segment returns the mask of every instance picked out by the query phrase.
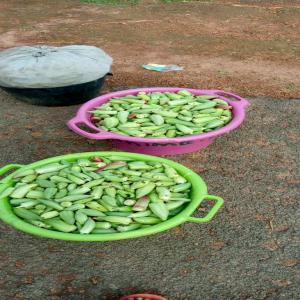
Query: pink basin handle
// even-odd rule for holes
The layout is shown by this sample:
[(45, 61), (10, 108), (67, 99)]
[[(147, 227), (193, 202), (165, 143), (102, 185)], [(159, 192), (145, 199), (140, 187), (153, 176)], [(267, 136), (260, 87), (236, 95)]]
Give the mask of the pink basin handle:
[(247, 100), (235, 94), (228, 92), (227, 92), (220, 90), (211, 90), (209, 91), (220, 96), (229, 97), (235, 98), (241, 106), (247, 108), (247, 107), (251, 105), (250, 104)]
[[(70, 120), (69, 120), (67, 124), (70, 129), (79, 134), (90, 139), (95, 139), (99, 140), (106, 139), (113, 139), (115, 138), (114, 135), (108, 132), (95, 127), (95, 129), (90, 126), (82, 115), (79, 114), (73, 118)], [(82, 129), (77, 126), (79, 124), (83, 124), (95, 131), (98, 131), (95, 133), (88, 132)]]
[(138, 299), (136, 298), (139, 298), (153, 300), (167, 300), (167, 299), (161, 296), (152, 294), (131, 294), (133, 295), (129, 295), (121, 297), (119, 300)]

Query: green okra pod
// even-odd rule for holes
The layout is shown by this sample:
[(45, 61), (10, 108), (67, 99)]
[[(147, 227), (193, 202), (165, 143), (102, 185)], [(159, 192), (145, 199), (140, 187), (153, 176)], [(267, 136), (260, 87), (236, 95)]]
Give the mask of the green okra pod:
[(192, 96), (192, 93), (186, 90), (181, 90), (176, 93), (179, 95), (184, 96), (188, 96), (188, 97)]
[(73, 183), (72, 183), (68, 185), (67, 188), (68, 192), (70, 192), (76, 189), (77, 188), (77, 184)]
[(167, 137), (171, 138), (176, 136), (176, 130), (168, 130), (166, 134)]
[(68, 183), (63, 182), (59, 182), (58, 184), (57, 182), (57, 188), (60, 190), (66, 188), (67, 188), (68, 184)]
[(104, 206), (99, 203), (95, 201), (89, 201), (91, 202), (87, 202), (85, 205), (86, 207), (97, 210), (101, 212), (106, 212), (107, 210)]
[(100, 199), (103, 194), (103, 187), (101, 186), (97, 186), (99, 187), (95, 187), (91, 193), (91, 195), (93, 198), (94, 199)]
[(25, 202), (30, 202), (34, 199), (24, 198), (21, 198), (17, 199), (10, 199), (9, 201), (11, 205), (16, 206), (17, 206)]
[(85, 205), (84, 204), (76, 203), (78, 204), (74, 204), (66, 208), (65, 207), (65, 211), (77, 211), (77, 210), (85, 208)]
[(104, 213), (108, 216), (114, 216), (129, 217), (131, 214), (131, 212), (115, 211), (112, 211)]
[(78, 194), (80, 195), (68, 195), (62, 198), (61, 198), (54, 200), (58, 202), (69, 201), (74, 201), (84, 199), (88, 198), (87, 197), (87, 195), (82, 195)]
[(56, 187), (55, 183), (49, 180), (43, 179), (39, 179), (35, 182), (41, 187), (46, 188), (54, 188)]
[(17, 207), (25, 208), (29, 209), (33, 207), (41, 201), (38, 200), (33, 200), (29, 201), (23, 202)]
[(166, 203), (166, 206), (169, 211), (177, 208), (181, 206), (186, 202), (183, 201), (174, 201)]
[(91, 191), (91, 189), (87, 187), (81, 187), (79, 188), (75, 188), (75, 189), (70, 191), (69, 194), (69, 195), (84, 194), (85, 194)]
[(176, 128), (185, 134), (191, 134), (193, 133), (193, 129), (190, 128), (184, 125), (180, 124), (176, 124), (176, 126), (175, 124)]
[(151, 182), (148, 183), (142, 187), (137, 189), (136, 192), (136, 198), (142, 198), (142, 197), (147, 195), (154, 190), (155, 186), (155, 184)]
[(47, 206), (59, 211), (64, 209), (63, 206), (62, 206), (56, 202), (54, 201), (42, 199), (39, 199), (39, 202)]
[(64, 197), (68, 194), (68, 190), (66, 189), (62, 189), (56, 193), (54, 197), (56, 198), (54, 199), (60, 199)]
[(35, 169), (35, 172), (39, 174), (42, 174), (47, 173), (60, 171), (60, 170), (65, 168), (68, 166), (57, 163), (52, 163), (54, 164), (49, 164)]
[(43, 193), (44, 193), (44, 197), (49, 200), (50, 199), (54, 197), (58, 191), (58, 189), (54, 187), (49, 187), (45, 189)]
[(142, 197), (138, 199), (138, 200), (134, 205), (132, 209), (135, 211), (145, 211), (147, 208), (150, 201), (150, 198), (147, 196), (142, 196)]
[(151, 121), (156, 125), (160, 125), (164, 124), (164, 118), (159, 114), (152, 114), (150, 117)]
[(85, 173), (78, 172), (74, 171), (71, 171), (71, 174), (85, 181), (91, 181), (92, 179), (93, 178)]
[(84, 224), (79, 230), (80, 234), (88, 234), (94, 230), (95, 228), (95, 221), (93, 219), (89, 218), (88, 219)]
[(29, 222), (31, 224), (41, 228), (49, 229), (51, 226), (46, 224), (46, 223), (36, 220), (27, 220), (27, 222)]
[(41, 215), (41, 218), (44, 219), (50, 219), (58, 216), (59, 214), (59, 212), (57, 211), (48, 211), (50, 212), (46, 212)]
[(71, 181), (64, 177), (56, 175), (52, 176), (51, 175), (50, 180), (57, 183), (63, 182), (64, 183), (71, 183)]
[(82, 187), (86, 187), (90, 188), (100, 185), (104, 180), (104, 178), (100, 178), (89, 182), (82, 185)]
[(76, 222), (77, 222), (82, 225), (87, 221), (88, 217), (87, 215), (80, 210), (77, 210), (75, 213), (75, 217), (74, 215)]
[(131, 223), (131, 218), (118, 216), (104, 216), (106, 217), (101, 217), (102, 220), (112, 223), (127, 225)]
[(34, 181), (37, 177), (37, 175), (35, 174), (31, 175), (28, 175), (22, 178), (21, 181), (22, 182), (26, 183), (30, 183)]
[(187, 196), (186, 198), (182, 197), (172, 197), (168, 199), (170, 200), (168, 201), (177, 201), (190, 202), (191, 201)]
[(83, 213), (88, 216), (97, 217), (101, 217), (106, 215), (104, 213), (100, 211), (95, 209), (83, 208), (84, 209), (80, 209), (79, 212)]
[(205, 129), (212, 129), (218, 127), (220, 127), (224, 125), (224, 122), (221, 120), (216, 120), (209, 122), (205, 127)]
[(19, 171), (12, 177), (15, 179), (22, 177), (29, 176), (27, 175), (32, 175), (36, 174), (36, 171), (31, 169), (26, 169), (28, 170)]
[(129, 206), (133, 206), (136, 202), (137, 201), (130, 199), (128, 199), (124, 201), (124, 205)]
[(57, 218), (52, 218), (54, 219), (50, 219), (44, 220), (44, 224), (45, 223), (50, 226), (59, 231), (66, 232), (71, 232), (76, 230), (77, 228), (75, 225), (71, 225)]
[(167, 220), (169, 213), (169, 211), (166, 205), (163, 201), (159, 201), (161, 202), (150, 203), (149, 206), (149, 207), (153, 213), (155, 215), (161, 219), (163, 221)]
[(105, 195), (106, 196), (102, 196), (101, 200), (105, 203), (106, 203), (111, 206), (117, 206), (116, 199), (113, 197)]
[(127, 120), (129, 113), (128, 111), (119, 111), (117, 114), (117, 115), (119, 122), (123, 124), (127, 122)]
[(104, 189), (105, 194), (107, 194), (109, 196), (114, 198), (116, 195), (117, 191), (116, 189), (112, 187), (109, 187)]
[(127, 180), (127, 177), (115, 176), (117, 175), (104, 174), (103, 176), (106, 180), (114, 182), (123, 182)]
[(159, 197), (157, 193), (154, 191), (152, 191), (149, 195), (150, 201), (153, 202), (158, 202), (159, 201)]
[(137, 217), (133, 218), (134, 221), (138, 223), (143, 224), (149, 225), (156, 224), (160, 223), (161, 221), (160, 219), (156, 217), (147, 216), (145, 217)]
[(7, 188), (1, 192), (0, 197), (0, 199), (8, 197), (15, 189), (14, 187), (9, 187)]
[(132, 210), (132, 208), (128, 206), (123, 206), (119, 207), (117, 206), (113, 208), (113, 211), (126, 212), (131, 212)]
[(95, 222), (95, 228), (98, 229), (107, 229), (111, 228), (111, 223), (109, 222)]
[(73, 204), (72, 202), (68, 201), (62, 201), (64, 202), (60, 202), (60, 205), (65, 208), (71, 207)]
[(146, 163), (142, 161), (136, 161), (134, 162), (129, 162), (128, 165), (129, 169), (134, 170), (148, 170), (152, 168), (151, 166), (150, 166)]
[(82, 179), (74, 175), (70, 174), (67, 175), (67, 176), (70, 181), (71, 182), (72, 182), (78, 185), (81, 185), (85, 183), (85, 180)]
[(159, 199), (166, 201), (167, 200), (171, 197), (171, 193), (169, 189), (165, 187), (157, 187), (156, 190), (157, 194), (158, 192)]
[(184, 183), (176, 185), (177, 186), (172, 187), (172, 192), (180, 192), (185, 191), (191, 187), (191, 183), (187, 182), (189, 183)]
[(132, 218), (141, 217), (146, 217), (151, 215), (153, 213), (149, 210), (144, 211), (136, 212), (129, 214), (131, 215), (127, 215)]
[[(28, 194), (32, 188), (36, 187), (38, 185), (36, 184), (22, 184), (22, 185), (16, 188), (10, 193), (10, 197), (13, 198), (24, 198), (26, 194)], [(31, 197), (29, 196), (29, 198), (33, 198)]]
[(138, 229), (141, 227), (141, 224), (130, 224), (132, 225), (124, 226), (117, 226), (117, 231), (122, 232), (126, 232)]

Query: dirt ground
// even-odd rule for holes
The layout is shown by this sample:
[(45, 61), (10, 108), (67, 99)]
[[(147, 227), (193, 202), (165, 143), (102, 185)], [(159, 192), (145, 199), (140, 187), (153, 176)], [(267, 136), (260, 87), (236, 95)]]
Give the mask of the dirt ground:
[[(103, 243), (75, 243), (45, 239), (22, 233), (0, 222), (0, 300), (118, 300), (121, 295), (144, 291), (162, 294), (169, 300), (297, 300), (300, 294), (299, 241), (299, 137), (300, 90), (299, 57), (299, 1), (216, 1), (162, 4), (157, 1), (143, 1), (144, 5), (128, 6), (100, 6), (83, 4), (76, 0), (0, 0), (0, 49), (26, 44), (92, 44), (103, 48), (114, 58), (113, 75), (106, 84), (105, 91), (138, 86), (184, 86), (196, 88), (218, 88), (232, 91), (246, 97), (251, 102), (245, 123), (238, 129), (217, 139), (210, 147), (198, 152), (167, 157), (194, 170), (206, 181), (210, 193), (224, 198), (224, 205), (211, 222), (205, 224), (187, 223), (162, 233), (137, 239)], [(30, 106), (0, 90), (0, 167), (10, 163), (28, 164), (48, 157), (77, 152), (115, 150), (109, 141), (88, 140), (67, 130), (66, 123), (74, 115), (80, 106), (56, 107)], [(140, 65), (148, 62), (181, 64), (185, 68), (183, 72), (162, 74), (143, 70)], [(199, 216), (201, 208), (193, 216)]]
[[(115, 60), (113, 68), (114, 77), (109, 79), (106, 89), (135, 86), (183, 86), (197, 88), (217, 88), (234, 91), (245, 96), (267, 96), (287, 98), (300, 98), (300, 62), (299, 58), (300, 40), (300, 1), (201, 1), (181, 3), (163, 4), (158, 1), (142, 1), (141, 5), (127, 6), (103, 6), (82, 3), (78, 0), (28, 0), (24, 1), (14, 0), (0, 0), (0, 49), (26, 44), (48, 44), (53, 45), (76, 44), (89, 44), (98, 46), (106, 50)], [(175, 73), (158, 73), (145, 70), (140, 67), (145, 63), (179, 64), (184, 67), (184, 71)]]
[[(208, 148), (194, 153), (167, 157), (190, 168), (202, 176), (208, 186), (209, 193), (223, 197), (225, 204), (212, 221), (205, 224), (187, 223), (166, 232), (138, 239), (101, 243), (73, 243), (39, 238), (17, 231), (0, 221), (0, 300), (118, 300), (121, 295), (146, 291), (163, 294), (168, 300), (296, 300), (300, 292), (298, 283), (300, 278), (299, 259), (299, 192), (299, 148), (299, 132), (297, 128), (300, 105), (300, 101), (263, 98), (252, 98), (245, 123), (239, 129), (220, 137)], [(0, 91), (0, 132), (1, 146), (0, 167), (10, 163), (27, 164), (47, 157), (71, 153), (112, 149), (110, 142), (88, 140), (69, 131), (64, 123), (77, 112), (78, 106), (48, 108), (25, 104)]]

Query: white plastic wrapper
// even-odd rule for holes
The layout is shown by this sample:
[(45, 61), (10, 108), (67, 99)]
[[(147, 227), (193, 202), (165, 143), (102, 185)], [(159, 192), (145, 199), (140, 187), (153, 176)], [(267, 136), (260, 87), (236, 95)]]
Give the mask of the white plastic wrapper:
[(24, 46), (8, 49), (0, 52), (0, 87), (23, 88), (47, 88), (60, 87), (90, 82), (105, 76), (110, 71), (113, 59), (99, 48), (93, 46), (79, 45), (71, 45), (62, 47), (42, 46)]

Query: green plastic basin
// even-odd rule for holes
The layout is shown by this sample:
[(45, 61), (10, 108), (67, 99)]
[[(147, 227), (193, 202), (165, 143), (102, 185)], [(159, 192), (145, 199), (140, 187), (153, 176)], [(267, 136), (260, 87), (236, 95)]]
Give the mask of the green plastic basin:
[[(13, 164), (7, 165), (0, 169), (0, 176), (13, 169), (23, 170), (35, 168), (51, 163), (60, 161), (61, 159), (68, 160), (75, 160), (79, 158), (86, 158), (94, 156), (99, 156), (108, 157), (111, 155), (115, 155), (134, 158), (138, 160), (162, 162), (171, 166), (177, 170), (179, 174), (186, 178), (192, 184), (191, 193), (191, 202), (177, 215), (163, 222), (147, 228), (143, 228), (128, 232), (105, 234), (91, 234), (85, 235), (73, 233), (66, 233), (40, 228), (25, 222), (14, 214), (7, 197), (0, 200), (0, 218), (2, 221), (18, 230), (42, 237), (70, 241), (109, 241), (135, 238), (157, 233), (170, 229), (187, 221), (199, 223), (207, 222), (211, 220), (219, 209), (223, 204), (223, 199), (219, 197), (207, 194), (207, 187), (205, 183), (199, 175), (182, 165), (163, 158), (153, 156), (124, 152), (86, 152), (53, 157), (46, 159), (27, 165)], [(204, 199), (214, 201), (214, 205), (210, 210), (206, 216), (200, 218), (191, 216)], [(12, 185), (12, 178), (15, 172), (3, 178), (0, 182), (0, 193), (5, 189)]]

